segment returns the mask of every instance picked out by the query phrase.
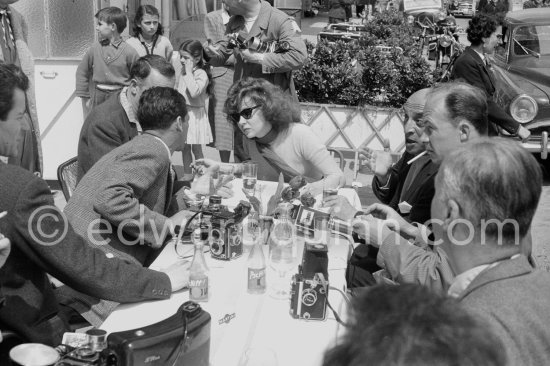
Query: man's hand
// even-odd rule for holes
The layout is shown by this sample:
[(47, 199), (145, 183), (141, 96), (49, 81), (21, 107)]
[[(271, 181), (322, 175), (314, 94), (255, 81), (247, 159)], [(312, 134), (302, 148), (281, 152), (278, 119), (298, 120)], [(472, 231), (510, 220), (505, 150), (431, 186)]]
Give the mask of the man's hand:
[(373, 150), (367, 147), (363, 147), (359, 154), (365, 158), (364, 163), (368, 168), (372, 170), (377, 177), (383, 180), (387, 180), (388, 175), (393, 162), (392, 156), (389, 152)]
[(216, 161), (211, 159), (204, 158), (202, 159), (198, 159), (194, 162), (193, 167), (197, 173), (197, 174), (202, 175), (209, 171), (213, 173), (220, 170), (220, 163)]
[(252, 63), (261, 64), (263, 60), (264, 56), (264, 54), (256, 52), (252, 52), (247, 49), (245, 49), (240, 51), (242, 57), (245, 63)]
[(366, 241), (366, 245), (367, 244), (377, 247), (381, 245), (384, 240), (391, 232), (384, 221), (380, 219), (376, 218), (371, 215), (362, 215), (353, 220), (353, 231)]
[(167, 274), (170, 280), (172, 288), (172, 292), (177, 291), (187, 286), (189, 282), (189, 277), (190, 261), (182, 261), (180, 260), (167, 268), (160, 271)]
[(189, 219), (194, 213), (194, 212), (186, 210), (182, 210), (174, 214), (170, 219), (170, 220), (174, 228), (176, 225), (180, 225), (183, 229), (187, 223)]
[(347, 221), (353, 219), (357, 211), (350, 203), (347, 198), (339, 195), (331, 196), (326, 198), (323, 202), (323, 207), (330, 207), (330, 211), (332, 215), (340, 219)]
[(10, 240), (6, 238), (0, 233), (0, 268), (4, 265), (8, 257), (11, 250), (11, 244)]
[(417, 228), (408, 222), (396, 211), (392, 208), (386, 205), (378, 203), (376, 203), (367, 207), (364, 214), (370, 214), (374, 217), (383, 220), (385, 225), (390, 229), (397, 232), (401, 235), (404, 235), (412, 237), (416, 236)]

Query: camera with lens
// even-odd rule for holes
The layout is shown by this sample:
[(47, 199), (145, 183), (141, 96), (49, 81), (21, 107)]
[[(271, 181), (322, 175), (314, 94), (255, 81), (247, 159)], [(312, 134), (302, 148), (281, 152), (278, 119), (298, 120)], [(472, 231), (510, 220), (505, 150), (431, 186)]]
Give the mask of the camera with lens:
[(276, 42), (278, 41), (263, 41), (258, 37), (252, 37), (248, 42), (248, 49), (255, 52), (262, 53), (282, 53), (287, 52), (290, 48), (290, 44), (286, 41)]
[(221, 204), (221, 197), (213, 194), (209, 199), (209, 203), (207, 207), (203, 207), (200, 212), (201, 214), (200, 227), (203, 234), (202, 239), (209, 242), (212, 259), (229, 260), (237, 258), (241, 256), (243, 252), (243, 246), (242, 237), (243, 233), (242, 222), (245, 217), (249, 214), (251, 207), (249, 202), (245, 201), (241, 201), (233, 212), (229, 211), (226, 206)]
[(326, 245), (319, 243), (306, 243), (304, 246), (304, 251), (302, 263), (299, 267), (298, 273), (293, 276), (291, 284), (290, 313), (292, 317), (299, 319), (312, 320), (325, 320), (328, 294), (328, 249)]
[(252, 37), (248, 40), (240, 33), (233, 33), (228, 36), (228, 49), (248, 49), (255, 52), (262, 53), (282, 53), (287, 52), (290, 48), (289, 42), (285, 41), (263, 41), (258, 37)]
[(54, 366), (132, 366), (165, 365), (181, 366), (188, 365), (209, 365), (211, 316), (201, 308), (199, 304), (189, 301), (181, 305), (176, 313), (163, 321), (141, 328), (112, 333), (107, 338), (107, 347), (101, 350), (97, 350), (92, 346), (74, 348), (63, 345), (56, 348), (63, 356)]
[(247, 40), (242, 34), (238, 33), (233, 33), (228, 35), (228, 46), (226, 46), (230, 49), (236, 49), (234, 48), (241, 49), (247, 49), (248, 47), (248, 42)]

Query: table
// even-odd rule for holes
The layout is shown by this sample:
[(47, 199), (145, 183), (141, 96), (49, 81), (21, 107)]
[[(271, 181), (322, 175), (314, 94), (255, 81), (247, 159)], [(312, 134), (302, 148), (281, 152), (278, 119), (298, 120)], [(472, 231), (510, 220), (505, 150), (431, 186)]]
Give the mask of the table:
[[(324, 350), (334, 342), (343, 329), (335, 319), (331, 311), (327, 307), (327, 319), (323, 321), (307, 321), (292, 318), (289, 313), (290, 301), (274, 299), (267, 293), (260, 295), (247, 294), (246, 269), (246, 256), (230, 261), (221, 261), (213, 259), (206, 253), (205, 258), (210, 269), (211, 295), (209, 301), (200, 304), (211, 316), (211, 337), (210, 360), (211, 366), (239, 366), (243, 364), (245, 350), (252, 348), (270, 348), (277, 356), (278, 366), (296, 365), (305, 366), (316, 366), (321, 364)], [(106, 319), (101, 328), (111, 332), (133, 329), (156, 323), (174, 314), (180, 305), (188, 299), (188, 290), (181, 290), (166, 300), (121, 305)], [(345, 284), (345, 271), (351, 248), (349, 240), (343, 236), (334, 234), (329, 244), (329, 285), (342, 289)], [(167, 246), (150, 267), (156, 269), (162, 269), (177, 260), (173, 244)], [(332, 289), (329, 293), (329, 299), (341, 317), (345, 318), (345, 305), (342, 295)], [(239, 194), (242, 181), (235, 180), (234, 185), (235, 197), (222, 202), (230, 207), (234, 207), (245, 194)], [(359, 198), (353, 189), (343, 189), (341, 193), (349, 198), (353, 205), (360, 204)], [(276, 182), (259, 182), (265, 186), (264, 193), (268, 197), (276, 188)], [(304, 243), (304, 238), (297, 240), (298, 261), (300, 261)], [(219, 322), (228, 314), (236, 314), (229, 323)], [(274, 275), (268, 268), (267, 276), (268, 286), (270, 277)], [(268, 247), (264, 246), (266, 259)], [(190, 245), (188, 249), (191, 254), (192, 249)]]

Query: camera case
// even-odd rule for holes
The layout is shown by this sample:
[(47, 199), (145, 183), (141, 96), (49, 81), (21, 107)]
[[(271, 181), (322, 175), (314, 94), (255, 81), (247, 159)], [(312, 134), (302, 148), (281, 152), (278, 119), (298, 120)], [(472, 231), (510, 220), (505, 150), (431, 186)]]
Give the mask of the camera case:
[(186, 366), (190, 365), (203, 366), (209, 366), (211, 316), (196, 303), (188, 300), (178, 310), (174, 315), (160, 322), (141, 328), (120, 332), (111, 333), (107, 338), (107, 348), (97, 352), (88, 346), (75, 349), (63, 356), (61, 360), (57, 362), (55, 366), (138, 366), (161, 365)]

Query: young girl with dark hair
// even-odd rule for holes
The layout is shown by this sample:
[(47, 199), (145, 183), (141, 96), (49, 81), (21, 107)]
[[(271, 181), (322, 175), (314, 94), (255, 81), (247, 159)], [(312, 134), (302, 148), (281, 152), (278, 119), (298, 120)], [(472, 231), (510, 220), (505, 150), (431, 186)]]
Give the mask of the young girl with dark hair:
[(162, 26), (159, 21), (160, 16), (158, 9), (150, 5), (143, 5), (138, 8), (133, 23), (133, 37), (129, 38), (126, 42), (136, 49), (140, 57), (150, 54), (160, 55), (170, 61), (173, 53), (173, 47), (168, 38), (163, 36), (163, 31)]
[(191, 165), (193, 161), (192, 152), (195, 159), (203, 159), (202, 145), (212, 143), (213, 137), (208, 118), (208, 107), (209, 97), (212, 90), (210, 65), (205, 61), (203, 47), (200, 41), (196, 40), (187, 40), (182, 43), (179, 49), (181, 71), (176, 73), (176, 89), (186, 98), (189, 120), (189, 127), (186, 139), (187, 143), (183, 151), (184, 174), (191, 174)]

